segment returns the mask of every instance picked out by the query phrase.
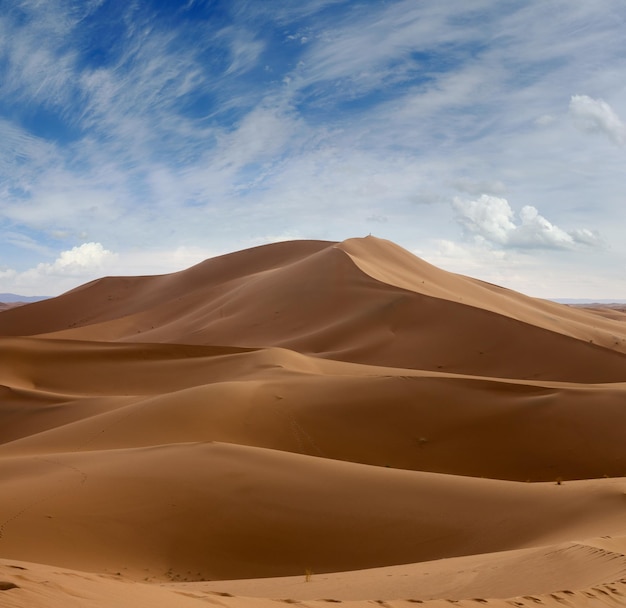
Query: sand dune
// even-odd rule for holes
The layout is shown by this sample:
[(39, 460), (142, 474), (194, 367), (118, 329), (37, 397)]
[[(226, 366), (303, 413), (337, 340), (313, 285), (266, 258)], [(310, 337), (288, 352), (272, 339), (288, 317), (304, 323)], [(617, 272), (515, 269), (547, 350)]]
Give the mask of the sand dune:
[(626, 424), (626, 327), (621, 318), (535, 299), (433, 267), (391, 243), (370, 237), (338, 243), (307, 241), (270, 245), (222, 256), (170, 276), (102, 278), (56, 298), (0, 312), (0, 606), (192, 606), (209, 603), (238, 608), (305, 602), (309, 608), (333, 601), (359, 605), (378, 601), (391, 608), (421, 601), (429, 605), (558, 606), (624, 605), (626, 590), (626, 450), (622, 432)]
[[(474, 608), (479, 605), (489, 608), (508, 608), (540, 605), (549, 608), (568, 606), (583, 606), (592, 608), (624, 605), (623, 597), (626, 591), (626, 579), (622, 578), (610, 583), (603, 582), (584, 587), (573, 585), (574, 589), (559, 589), (545, 593), (536, 593), (487, 599), (478, 594), (470, 598), (457, 600), (419, 599), (422, 577), (415, 580), (413, 585), (398, 582), (410, 577), (412, 567), (398, 567), (375, 571), (368, 570), (329, 576), (313, 575), (307, 583), (303, 576), (297, 579), (257, 579), (253, 582), (148, 584), (131, 581), (120, 573), (115, 575), (102, 575), (14, 560), (0, 560), (0, 577), (6, 585), (18, 585), (3, 595), (3, 606), (17, 608), (51, 608), (62, 605), (68, 608), (170, 608), (174, 606), (182, 608), (199, 608), (208, 604), (226, 608), (283, 608), (287, 605), (294, 604), (308, 608), (326, 608), (331, 604), (342, 604), (348, 608), (364, 608), (377, 604), (392, 608), (409, 608), (417, 603), (427, 608), (442, 608), (452, 603), (462, 608)], [(347, 588), (365, 588), (374, 599), (349, 600), (341, 599)], [(227, 591), (213, 590), (213, 587), (233, 588), (238, 586), (256, 592), (252, 597), (235, 595)], [(579, 569), (575, 571), (587, 579), (594, 577)], [(559, 572), (556, 577), (560, 574), (571, 580), (572, 573)], [(302, 596), (314, 595), (315, 599), (296, 599)], [(258, 594), (258, 589), (263, 590), (263, 597)], [(63, 604), (59, 604), (59, 595), (63, 598)], [(398, 589), (399, 599), (393, 590)], [(516, 570), (512, 576), (521, 574)], [(479, 584), (478, 589), (487, 589)]]
[(142, 448), (36, 455), (1, 459), (0, 472), (8, 497), (0, 509), (0, 530), (4, 555), (23, 560), (34, 558), (69, 567), (108, 572), (124, 571), (135, 577), (191, 579), (241, 578), (303, 574), (307, 568), (319, 573), (421, 561), (546, 544), (574, 538), (626, 532), (624, 481), (608, 479), (564, 483), (530, 484), (388, 469), (244, 446), (209, 442), (159, 445)]
[(614, 304), (597, 304), (579, 305), (578, 307), (584, 310), (592, 312), (606, 318), (617, 320), (622, 322), (626, 321), (626, 304), (620, 303)]
[(6, 364), (0, 374), (7, 396), (0, 406), (7, 423), (1, 431), (0, 455), (128, 448), (192, 441), (221, 441), (396, 468), (524, 481), (545, 481), (626, 476), (626, 460), (622, 430), (626, 420), (623, 404), (624, 384), (591, 385), (485, 378), (351, 364), (319, 359), (281, 349), (243, 350), (220, 347), (121, 344), (47, 340), (0, 338)]
[(25, 303), (19, 302), (0, 302), (0, 312), (23, 305)]
[[(182, 273), (157, 277), (103, 279), (55, 299), (6, 312), (0, 319), (0, 335), (36, 335), (83, 340), (176, 343), (257, 347), (278, 346), (321, 357), (367, 364), (500, 377), (592, 382), (622, 382), (626, 363), (626, 325), (580, 310), (530, 298), (439, 270), (386, 242), (370, 237), (337, 245), (317, 242), (301, 242), (280, 266), (277, 262), (282, 251), (290, 251), (284, 243), (210, 260)], [(246, 275), (243, 271), (252, 258), (257, 260)]]
[(517, 596), (547, 596), (552, 593), (561, 593), (563, 598), (604, 583), (608, 578), (618, 582), (626, 577), (626, 537), (592, 539), (518, 550), (438, 560), (404, 565), (337, 573), (315, 574), (304, 576), (187, 583), (170, 583), (169, 588), (256, 597), (291, 598), (308, 601), (323, 598), (346, 600), (366, 600), (373, 598), (388, 600), (407, 598), (426, 600), (444, 597), (454, 600), (478, 598), (509, 598)]

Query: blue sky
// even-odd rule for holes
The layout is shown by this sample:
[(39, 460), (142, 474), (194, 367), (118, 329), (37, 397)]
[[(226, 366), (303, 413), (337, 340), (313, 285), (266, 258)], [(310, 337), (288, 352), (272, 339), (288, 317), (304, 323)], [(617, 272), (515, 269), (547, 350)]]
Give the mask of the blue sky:
[(436, 265), (541, 297), (626, 299), (626, 5), (620, 0), (447, 0), (272, 0), (0, 0), (0, 292), (54, 295), (105, 274), (154, 274), (182, 269), (211, 256), (274, 241), (299, 238), (341, 240), (370, 233), (395, 242)]

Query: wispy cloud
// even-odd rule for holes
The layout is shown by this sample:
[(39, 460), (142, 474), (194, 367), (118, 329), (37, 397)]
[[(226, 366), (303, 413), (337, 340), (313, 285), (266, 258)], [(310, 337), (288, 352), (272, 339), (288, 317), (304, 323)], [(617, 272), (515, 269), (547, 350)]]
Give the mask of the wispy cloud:
[(593, 99), (586, 95), (575, 95), (571, 98), (569, 109), (577, 124), (582, 130), (592, 133), (601, 133), (605, 135), (614, 143), (618, 145), (624, 145), (626, 142), (626, 125), (614, 111), (608, 103), (601, 99)]
[[(496, 250), (571, 256), (583, 249), (601, 268), (605, 260), (598, 233), (615, 259), (626, 260), (621, 230), (626, 220), (623, 183), (626, 101), (623, 33), (626, 11), (611, 0), (513, 3), (393, 0), (385, 3), (326, 0), (250, 2), (127, 3), (113, 11), (107, 2), (20, 1), (0, 16), (0, 231), (14, 236), (0, 248), (0, 263), (20, 274), (42, 264), (54, 265), (60, 254), (86, 242), (101, 242), (125, 259), (139, 249), (168, 252), (184, 247), (220, 252), (278, 234), (337, 240), (372, 230), (413, 249), (430, 238), (468, 248), (467, 235)], [(493, 261), (505, 267), (510, 257)], [(460, 208), (448, 204), (457, 196)]]
[[(298, 86), (303, 87), (317, 86), (326, 81), (344, 81), (341, 92), (349, 97), (363, 94), (386, 85), (416, 81), (421, 82), (436, 79), (438, 71), (452, 69), (464, 60), (463, 45), (474, 42), (472, 32), (463, 25), (463, 19), (488, 4), (484, 1), (473, 3), (471, 8), (456, 2), (452, 12), (434, 3), (417, 3), (406, 1), (370, 6), (358, 5), (345, 15), (339, 24), (325, 28), (306, 49), (298, 74)], [(330, 90), (316, 90), (313, 94), (329, 94)], [(454, 19), (456, 27), (450, 26)]]
[(252, 69), (256, 66), (258, 60), (265, 47), (264, 43), (253, 35), (251, 32), (244, 30), (231, 30), (229, 28), (221, 31), (219, 35), (227, 37), (231, 55), (230, 64), (226, 70), (225, 74), (228, 75), (246, 72)]

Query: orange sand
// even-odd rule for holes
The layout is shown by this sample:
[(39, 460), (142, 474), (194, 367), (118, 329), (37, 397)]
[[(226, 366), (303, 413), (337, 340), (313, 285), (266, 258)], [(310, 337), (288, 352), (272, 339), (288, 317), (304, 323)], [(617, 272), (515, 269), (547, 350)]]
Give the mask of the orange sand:
[(0, 607), (201, 606), (209, 602), (227, 608), (273, 608), (286, 602), (313, 608), (341, 601), (355, 607), (378, 602), (392, 608), (413, 604), (474, 606), (607, 606), (626, 605), (626, 325), (618, 310), (609, 314), (543, 301), (437, 269), (391, 243), (370, 237), (338, 243), (308, 241), (274, 244), (218, 257), (171, 276), (102, 278), (56, 298), (0, 311)]

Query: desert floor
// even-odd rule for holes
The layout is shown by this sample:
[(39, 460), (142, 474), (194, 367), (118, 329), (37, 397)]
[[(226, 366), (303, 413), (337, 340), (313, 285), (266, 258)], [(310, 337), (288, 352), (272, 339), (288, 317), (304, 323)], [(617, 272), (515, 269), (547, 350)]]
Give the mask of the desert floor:
[(149, 277), (106, 277), (58, 297), (0, 311), (0, 606), (25, 608), (219, 606), (226, 608), (273, 608), (286, 603), (315, 608), (334, 603), (402, 608), (419, 603), (429, 606), (626, 606), (626, 314), (620, 307), (583, 309), (536, 299), (435, 268), (389, 242), (369, 237), (336, 243), (309, 240), (274, 244), (216, 257), (179, 273)]

